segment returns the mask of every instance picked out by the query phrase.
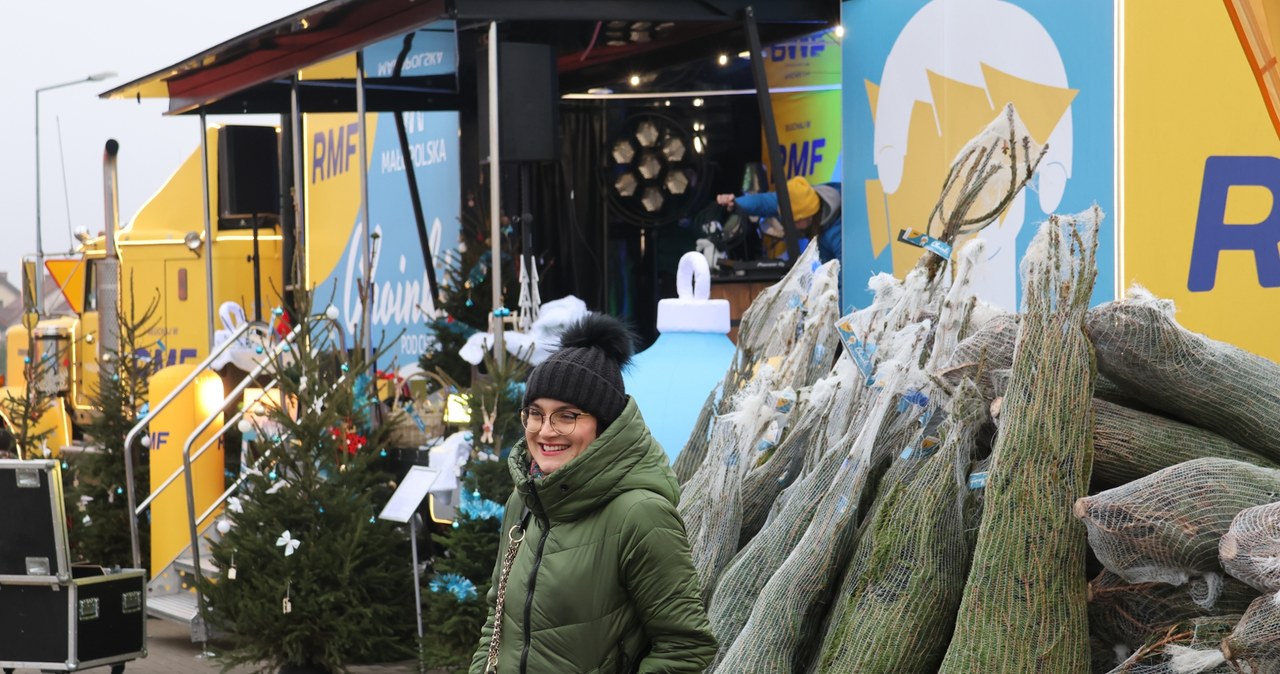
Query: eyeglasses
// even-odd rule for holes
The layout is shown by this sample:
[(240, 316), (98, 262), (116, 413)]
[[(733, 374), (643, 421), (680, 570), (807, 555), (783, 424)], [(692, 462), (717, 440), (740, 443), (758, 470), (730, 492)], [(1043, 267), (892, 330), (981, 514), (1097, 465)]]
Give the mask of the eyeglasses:
[[(573, 432), (579, 417), (590, 417), (589, 413), (572, 411), (558, 411), (550, 415), (550, 426), (553, 431), (561, 435), (567, 435)], [(529, 432), (538, 433), (543, 426), (545, 414), (537, 408), (529, 407), (521, 410), (520, 417), (522, 426)]]

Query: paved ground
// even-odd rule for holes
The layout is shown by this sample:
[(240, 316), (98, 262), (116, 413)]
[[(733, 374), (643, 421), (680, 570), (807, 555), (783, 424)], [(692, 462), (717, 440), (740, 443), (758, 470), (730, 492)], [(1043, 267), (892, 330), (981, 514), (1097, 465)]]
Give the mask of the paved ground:
[[(200, 658), (201, 646), (190, 641), (189, 631), (184, 626), (164, 620), (150, 619), (147, 624), (148, 636), (148, 657), (126, 663), (125, 674), (217, 674), (222, 671), (219, 661)], [(354, 666), (350, 668), (351, 674), (416, 674), (417, 670), (414, 662), (366, 666)], [(256, 670), (248, 667), (238, 667), (230, 670), (227, 674), (250, 674)], [(81, 671), (103, 674), (109, 671), (109, 667), (100, 667)], [(38, 670), (28, 669), (17, 669), (14, 674), (38, 674)], [(210, 649), (217, 651), (216, 645)]]

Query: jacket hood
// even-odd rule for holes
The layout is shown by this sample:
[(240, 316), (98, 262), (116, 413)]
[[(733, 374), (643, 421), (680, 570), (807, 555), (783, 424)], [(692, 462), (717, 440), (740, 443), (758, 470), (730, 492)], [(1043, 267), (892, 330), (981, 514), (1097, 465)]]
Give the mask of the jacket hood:
[(529, 475), (531, 460), (525, 439), (521, 439), (513, 448), (508, 458), (508, 465), (517, 492), (530, 511), (544, 521), (561, 522), (577, 520), (599, 509), (621, 493), (641, 489), (653, 492), (663, 497), (674, 506), (678, 504), (680, 492), (675, 475), (669, 466), (665, 451), (650, 433), (633, 398), (628, 397), (626, 406), (616, 420), (576, 458), (544, 478), (534, 478)]

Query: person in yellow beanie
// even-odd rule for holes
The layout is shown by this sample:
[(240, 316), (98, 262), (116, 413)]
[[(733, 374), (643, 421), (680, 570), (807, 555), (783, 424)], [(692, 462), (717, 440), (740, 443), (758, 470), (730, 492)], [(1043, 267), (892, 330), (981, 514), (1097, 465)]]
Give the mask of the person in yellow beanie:
[[(792, 216), (798, 232), (805, 237), (818, 237), (820, 258), (824, 262), (841, 257), (841, 192), (839, 183), (825, 183), (814, 186), (805, 177), (795, 176), (786, 183), (792, 209)], [(722, 194), (717, 196), (717, 203), (731, 210), (736, 210), (746, 215), (761, 217), (778, 217), (780, 212), (776, 192), (764, 192), (740, 195)]]

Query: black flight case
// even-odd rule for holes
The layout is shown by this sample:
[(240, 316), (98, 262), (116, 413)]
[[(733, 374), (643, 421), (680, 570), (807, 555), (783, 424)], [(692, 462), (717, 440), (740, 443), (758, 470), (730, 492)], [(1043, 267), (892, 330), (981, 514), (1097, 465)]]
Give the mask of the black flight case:
[(146, 581), (143, 569), (128, 569), (111, 572), (95, 566), (72, 566), (69, 561), (66, 515), (63, 501), (59, 463), (51, 460), (26, 461), (0, 460), (0, 667), (8, 674), (18, 667), (52, 672), (73, 671), (109, 665), (113, 674), (123, 672), (126, 662), (146, 655)]

